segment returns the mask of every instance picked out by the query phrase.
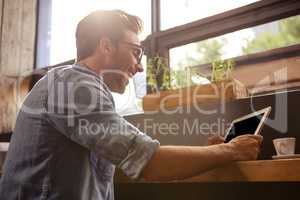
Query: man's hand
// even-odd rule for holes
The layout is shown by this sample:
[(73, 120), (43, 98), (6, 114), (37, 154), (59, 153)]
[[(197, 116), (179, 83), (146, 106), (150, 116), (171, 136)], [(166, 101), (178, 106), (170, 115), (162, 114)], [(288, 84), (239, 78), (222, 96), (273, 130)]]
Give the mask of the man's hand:
[(208, 142), (207, 140), (208, 145), (214, 145), (224, 143), (224, 138), (218, 135), (213, 135), (208, 137)]
[(260, 150), (260, 148), (263, 138), (261, 135), (250, 135), (248, 134), (246, 135), (239, 136), (233, 139), (229, 142), (230, 143), (225, 144), (232, 148), (231, 149), (233, 156), (233, 160), (238, 161), (253, 160), (257, 159), (258, 154)]

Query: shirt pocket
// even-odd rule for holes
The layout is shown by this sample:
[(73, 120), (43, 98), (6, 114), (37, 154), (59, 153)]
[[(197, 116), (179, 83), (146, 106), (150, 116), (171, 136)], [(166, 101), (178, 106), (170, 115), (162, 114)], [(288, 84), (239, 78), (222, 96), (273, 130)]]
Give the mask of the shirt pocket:
[(28, 183), (24, 183), (20, 185), (18, 191), (18, 200), (26, 200), (31, 199), (33, 200), (40, 199), (41, 193), (41, 191), (39, 187), (35, 185)]
[(29, 200), (27, 199), (34, 200), (46, 200), (48, 197), (50, 189), (50, 179), (47, 177), (45, 177), (42, 184), (38, 184), (24, 183), (20, 185), (18, 192), (18, 200)]

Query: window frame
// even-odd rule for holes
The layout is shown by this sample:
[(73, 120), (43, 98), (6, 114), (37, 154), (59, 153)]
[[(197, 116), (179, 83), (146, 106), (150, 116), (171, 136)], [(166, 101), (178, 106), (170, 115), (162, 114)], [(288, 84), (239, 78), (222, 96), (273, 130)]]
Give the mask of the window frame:
[[(219, 36), (236, 31), (255, 26), (282, 19), (300, 14), (300, 1), (294, 0), (262, 0), (218, 14), (198, 20), (168, 29), (163, 31), (159, 31), (150, 35), (143, 43), (146, 48), (146, 55), (150, 58), (157, 55), (169, 59), (169, 49), (195, 42), (199, 42), (208, 39)], [(287, 47), (279, 48), (249, 55), (236, 57), (237, 64), (247, 64), (261, 62), (267, 60), (278, 59), (278, 56), (282, 57), (287, 57), (299, 55), (300, 44)], [(203, 67), (210, 68), (210, 64), (193, 66), (195, 67), (203, 69)], [(160, 9), (160, 7), (156, 7), (156, 9)], [(169, 63), (168, 66), (170, 68)]]
[[(148, 49), (148, 54), (151, 55), (158, 53), (162, 56), (166, 57), (170, 48), (172, 48), (215, 37), (243, 29), (263, 24), (277, 20), (300, 14), (300, 2), (296, 0), (262, 0), (248, 5), (237, 8), (192, 22), (162, 31), (154, 33), (145, 40), (144, 43)], [(156, 45), (149, 45), (154, 44)]]

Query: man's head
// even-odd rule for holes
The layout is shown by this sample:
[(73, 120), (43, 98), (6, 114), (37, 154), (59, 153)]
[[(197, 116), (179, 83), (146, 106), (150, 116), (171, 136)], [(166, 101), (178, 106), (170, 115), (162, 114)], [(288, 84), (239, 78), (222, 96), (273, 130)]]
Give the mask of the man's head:
[(142, 31), (142, 21), (138, 17), (131, 15), (119, 10), (114, 10), (112, 11), (94, 11), (80, 21), (77, 27), (76, 34), (77, 58), (77, 62), (81, 62), (85, 63), (94, 70), (102, 74), (105, 82), (112, 91), (120, 93), (123, 93), (130, 77), (131, 77), (137, 72), (143, 71), (140, 61), (143, 51), (140, 45), (140, 42), (137, 36)]

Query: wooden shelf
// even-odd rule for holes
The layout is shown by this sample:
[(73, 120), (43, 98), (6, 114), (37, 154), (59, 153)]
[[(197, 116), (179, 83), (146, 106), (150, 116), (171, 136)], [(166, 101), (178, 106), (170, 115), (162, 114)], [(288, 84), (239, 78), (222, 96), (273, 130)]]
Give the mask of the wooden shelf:
[(200, 103), (215, 103), (232, 100), (248, 96), (248, 92), (246, 88), (242, 83), (237, 80), (232, 81), (223, 81), (215, 83), (200, 85), (193, 86), (174, 90), (164, 91), (160, 91), (159, 93), (155, 93), (147, 95), (143, 98), (143, 108), (145, 112), (150, 111), (172, 110), (182, 106), (195, 106)]

